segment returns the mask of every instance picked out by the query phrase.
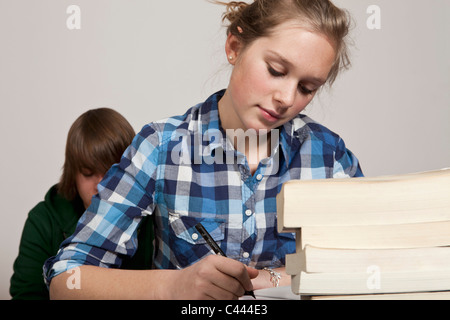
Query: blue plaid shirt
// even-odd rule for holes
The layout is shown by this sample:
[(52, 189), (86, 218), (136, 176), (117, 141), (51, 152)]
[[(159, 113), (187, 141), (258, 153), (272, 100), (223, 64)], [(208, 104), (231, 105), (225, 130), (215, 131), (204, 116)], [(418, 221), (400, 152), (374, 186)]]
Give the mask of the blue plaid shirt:
[(283, 266), (285, 255), (296, 251), (294, 234), (281, 234), (277, 232), (276, 197), (283, 183), (292, 179), (315, 179), (362, 176), (358, 160), (346, 147), (342, 139), (337, 135), (304, 115), (299, 115), (278, 130), (277, 144), (273, 146), (271, 157), (262, 160), (255, 173), (251, 174), (247, 159), (240, 153), (234, 150), (221, 127), (218, 112), (218, 102), (225, 91), (220, 91), (180, 116), (174, 117), (145, 126), (124, 154), (120, 163), (113, 166), (98, 187), (99, 194), (93, 198), (91, 205), (79, 221), (76, 231), (72, 236), (63, 242), (57, 256), (49, 259), (43, 267), (47, 283), (55, 276), (71, 268), (84, 265), (119, 268), (123, 257), (133, 255), (137, 248), (137, 228), (143, 216), (153, 214), (155, 225), (155, 267), (166, 269), (184, 268), (212, 253), (194, 227), (198, 222), (202, 223), (227, 256), (257, 268)]

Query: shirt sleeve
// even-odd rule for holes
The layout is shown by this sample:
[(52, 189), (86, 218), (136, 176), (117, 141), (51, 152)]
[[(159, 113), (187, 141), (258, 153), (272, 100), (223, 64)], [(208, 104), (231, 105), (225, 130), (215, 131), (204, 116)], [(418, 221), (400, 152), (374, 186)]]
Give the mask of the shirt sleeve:
[(91, 205), (80, 219), (74, 234), (63, 242), (56, 256), (47, 260), (44, 265), (44, 276), (46, 284), (50, 284), (52, 278), (70, 269), (84, 265), (89, 265), (115, 268), (120, 267), (123, 256), (132, 256), (137, 250), (137, 228), (143, 217), (152, 213), (154, 209), (154, 196), (159, 153), (159, 133), (153, 126), (148, 125), (134, 138), (132, 145), (127, 148), (120, 162), (112, 167), (98, 186), (98, 194), (93, 197)]
[(364, 176), (360, 166), (360, 163), (358, 159), (350, 150), (346, 148), (344, 141), (340, 138), (339, 138), (335, 154), (335, 162), (333, 168), (333, 178), (341, 178), (362, 177)]

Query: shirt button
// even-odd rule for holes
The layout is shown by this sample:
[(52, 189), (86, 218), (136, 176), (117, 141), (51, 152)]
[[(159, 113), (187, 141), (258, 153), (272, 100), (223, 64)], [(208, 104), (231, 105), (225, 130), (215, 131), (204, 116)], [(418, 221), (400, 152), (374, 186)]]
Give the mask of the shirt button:
[(250, 254), (248, 252), (244, 252), (243, 255), (244, 258), (249, 258)]
[(245, 213), (247, 216), (251, 216), (253, 214), (252, 210), (249, 209), (245, 211)]
[(263, 179), (263, 175), (262, 174), (258, 174), (256, 177), (257, 180), (260, 181)]
[(198, 238), (199, 237), (197, 233), (193, 233), (192, 236), (191, 236), (194, 241), (196, 241)]

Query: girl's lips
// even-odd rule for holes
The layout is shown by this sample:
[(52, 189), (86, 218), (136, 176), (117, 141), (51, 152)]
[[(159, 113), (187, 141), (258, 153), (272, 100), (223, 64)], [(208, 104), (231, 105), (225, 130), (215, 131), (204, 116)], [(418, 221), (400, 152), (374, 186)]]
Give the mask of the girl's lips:
[(258, 106), (262, 112), (263, 117), (268, 121), (270, 122), (274, 122), (278, 121), (281, 117), (277, 113), (270, 110), (265, 109), (260, 106)]

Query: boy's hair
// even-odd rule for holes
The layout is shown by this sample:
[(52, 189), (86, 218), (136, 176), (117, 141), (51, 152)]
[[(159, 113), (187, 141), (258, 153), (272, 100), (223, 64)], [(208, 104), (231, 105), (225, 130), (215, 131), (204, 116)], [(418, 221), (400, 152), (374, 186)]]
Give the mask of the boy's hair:
[(118, 163), (124, 151), (131, 143), (135, 135), (134, 130), (130, 124), (121, 114), (114, 110), (107, 108), (100, 108), (87, 111), (80, 116), (72, 125), (69, 131), (67, 138), (63, 171), (58, 187), (58, 192), (66, 198), (72, 200), (77, 196), (78, 192), (76, 187), (75, 176), (83, 170), (87, 170), (93, 174), (105, 174), (113, 164)]
[(239, 1), (224, 2), (220, 1), (213, 1), (213, 2), (225, 5), (227, 9), (223, 16), (223, 21), (228, 20), (230, 23), (227, 30), (227, 34), (232, 34), (238, 38), (243, 45), (244, 49), (255, 40), (261, 37), (269, 36), (275, 27), (286, 21), (296, 21), (301, 26), (313, 32), (317, 32), (326, 36), (333, 44), (337, 53), (335, 61), (328, 77), (328, 83), (332, 85), (341, 69), (346, 69), (350, 66), (350, 62), (347, 42), (346, 38), (349, 32), (351, 21), (349, 13), (343, 9), (337, 8), (330, 0), (256, 0), (250, 4), (245, 2)]

